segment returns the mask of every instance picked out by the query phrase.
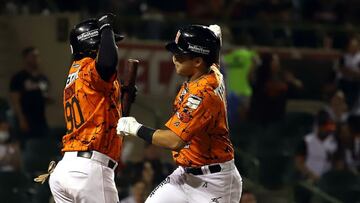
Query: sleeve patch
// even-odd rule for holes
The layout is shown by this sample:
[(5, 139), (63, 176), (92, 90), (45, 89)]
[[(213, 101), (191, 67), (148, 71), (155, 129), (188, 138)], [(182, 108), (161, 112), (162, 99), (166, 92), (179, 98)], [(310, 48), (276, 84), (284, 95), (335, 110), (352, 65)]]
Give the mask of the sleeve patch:
[(192, 118), (192, 116), (191, 116), (189, 111), (183, 111), (179, 113), (179, 112), (176, 113), (178, 118), (180, 118), (178, 119), (184, 123), (188, 123)]
[(200, 97), (194, 95), (190, 95), (188, 99), (187, 98), (186, 106), (189, 107), (189, 108), (194, 110), (197, 109), (200, 104), (202, 100)]

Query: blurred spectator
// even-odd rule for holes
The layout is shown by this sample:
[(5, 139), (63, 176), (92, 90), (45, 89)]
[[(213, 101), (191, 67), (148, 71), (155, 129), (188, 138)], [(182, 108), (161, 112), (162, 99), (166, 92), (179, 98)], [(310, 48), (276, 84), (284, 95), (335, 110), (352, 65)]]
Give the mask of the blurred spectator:
[(330, 94), (328, 99), (327, 104), (325, 107), (325, 109), (329, 114), (333, 121), (334, 121), (337, 123), (345, 123), (348, 115), (348, 109), (344, 94), (341, 90), (338, 90), (334, 91)]
[(48, 128), (47, 121), (45, 115), (45, 105), (48, 100), (48, 94), (49, 82), (46, 76), (39, 70), (39, 52), (37, 48), (31, 46), (26, 48), (22, 51), (23, 63), (24, 61), (23, 69), (17, 73), (11, 78), (10, 89), (11, 103), (17, 118), (22, 141), (26, 141), (26, 140), (45, 136)]
[(154, 174), (155, 172), (150, 162), (146, 161), (144, 161), (142, 167), (142, 179), (145, 184), (145, 193), (147, 197), (153, 189), (155, 185), (154, 180)]
[[(154, 169), (149, 161), (142, 161), (144, 162), (134, 163), (135, 164), (128, 163), (124, 171), (119, 178), (128, 183), (132, 183), (136, 181), (141, 181), (145, 184), (145, 188), (144, 191), (145, 197), (147, 197), (153, 189), (155, 185), (154, 181), (154, 177), (155, 173)], [(121, 192), (123, 189), (120, 188), (119, 191)]]
[(169, 163), (163, 162), (161, 159), (161, 155), (158, 147), (154, 145), (150, 145), (150, 144), (146, 146), (144, 152), (144, 161), (147, 162), (151, 163), (152, 169), (157, 173), (154, 173), (154, 181), (155, 185), (157, 185), (169, 175), (174, 169), (173, 165), (172, 165)]
[(315, 124), (315, 128), (312, 132), (305, 136), (303, 141), (299, 146), (295, 158), (295, 165), (302, 179), (307, 179), (315, 182), (319, 179), (321, 175), (328, 171), (331, 167), (330, 159), (332, 154), (337, 150), (338, 145), (334, 135), (336, 129), (336, 125), (327, 112), (322, 110), (317, 113)]
[[(300, 144), (296, 152), (294, 161), (295, 165), (296, 173), (297, 174), (296, 178), (299, 182), (305, 180), (311, 183), (315, 183), (319, 180), (322, 175), (331, 169), (331, 156), (337, 151), (338, 145), (334, 135), (335, 129), (336, 131), (336, 126), (334, 122), (326, 111), (322, 110), (317, 113), (315, 120), (315, 126), (313, 131), (304, 137), (304, 140)], [(311, 193), (303, 188), (296, 185), (294, 189), (295, 201), (298, 202), (310, 202), (311, 197)]]
[(340, 66), (337, 73), (338, 81), (338, 85), (340, 89), (344, 92), (347, 103), (350, 111), (352, 111), (355, 103), (359, 100), (360, 86), (360, 59), (359, 40), (354, 37), (349, 40), (346, 51), (343, 56), (340, 60)]
[(358, 174), (360, 173), (360, 115), (350, 115), (347, 120), (348, 127), (350, 135), (350, 137), (349, 141), (345, 147), (345, 159), (347, 164), (352, 171)]
[(302, 82), (298, 79), (289, 71), (281, 70), (279, 56), (276, 54), (268, 53), (261, 56), (261, 65), (257, 68), (253, 77), (251, 78), (253, 91), (251, 98), (250, 104), (249, 115), (250, 120), (252, 120), (263, 125), (267, 125), (272, 122), (276, 122), (282, 120), (285, 114), (286, 103), (288, 96), (298, 91), (303, 88)]
[(145, 191), (146, 187), (146, 183), (144, 181), (140, 180), (136, 181), (135, 181), (133, 185), (131, 185), (130, 191), (130, 195), (119, 202), (122, 203), (143, 203), (145, 200), (146, 196)]
[(19, 144), (11, 137), (9, 124), (4, 120), (0, 118), (0, 172), (20, 171), (21, 167), (21, 157)]
[(243, 191), (241, 197), (240, 203), (257, 203), (256, 197), (255, 196), (252, 192), (248, 191)]
[(251, 97), (252, 91), (250, 83), (250, 77), (253, 71), (255, 66), (258, 64), (259, 60), (257, 53), (255, 51), (248, 49), (245, 48), (241, 49), (237, 49), (229, 53), (224, 56), (224, 61), (226, 65), (226, 74), (228, 97), (229, 123), (236, 125), (239, 121), (239, 119), (243, 112), (247, 110), (250, 97)]

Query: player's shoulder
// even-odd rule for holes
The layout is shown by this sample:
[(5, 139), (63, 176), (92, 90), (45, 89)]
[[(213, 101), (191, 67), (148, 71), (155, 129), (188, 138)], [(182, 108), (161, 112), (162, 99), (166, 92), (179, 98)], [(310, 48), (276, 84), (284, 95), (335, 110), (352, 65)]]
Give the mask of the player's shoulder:
[(73, 61), (72, 65), (71, 66), (72, 69), (80, 69), (82, 68), (90, 65), (96, 67), (94, 66), (95, 64), (95, 59), (93, 59), (89, 57), (84, 57), (86, 58), (83, 58), (79, 60)]
[(203, 84), (199, 86), (196, 86), (196, 88), (193, 88), (189, 89), (189, 98), (193, 98), (195, 100), (203, 102), (210, 104), (214, 104), (218, 101), (218, 97), (216, 96), (215, 89), (212, 85), (207, 84)]
[(17, 81), (24, 80), (30, 76), (30, 75), (27, 71), (23, 70), (21, 70), (17, 72), (11, 77), (11, 81)]

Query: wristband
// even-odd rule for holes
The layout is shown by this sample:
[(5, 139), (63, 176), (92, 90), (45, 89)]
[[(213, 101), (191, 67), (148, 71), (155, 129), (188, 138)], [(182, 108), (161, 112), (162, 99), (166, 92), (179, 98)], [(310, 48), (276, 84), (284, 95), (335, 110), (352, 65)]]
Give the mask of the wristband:
[(103, 28), (104, 29), (106, 27), (110, 27), (111, 29), (111, 25), (108, 23), (102, 25), (101, 26), (99, 29), (101, 32)]
[(137, 136), (141, 138), (147, 142), (151, 144), (152, 144), (152, 142), (153, 134), (154, 134), (156, 130), (152, 128), (147, 127), (143, 125), (141, 125), (141, 126), (137, 132)]

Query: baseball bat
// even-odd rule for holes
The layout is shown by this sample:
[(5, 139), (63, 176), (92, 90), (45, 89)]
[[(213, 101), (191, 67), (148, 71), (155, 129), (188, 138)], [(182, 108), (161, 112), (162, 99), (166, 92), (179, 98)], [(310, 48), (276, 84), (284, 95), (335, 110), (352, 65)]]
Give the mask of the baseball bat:
[(123, 77), (124, 82), (123, 84), (125, 88), (129, 91), (123, 91), (123, 95), (121, 95), (122, 100), (121, 102), (122, 112), (122, 116), (129, 116), (131, 105), (134, 101), (136, 92), (135, 85), (137, 73), (138, 68), (139, 60), (133, 59), (128, 59), (127, 64), (127, 66), (125, 66), (124, 73), (124, 79)]

